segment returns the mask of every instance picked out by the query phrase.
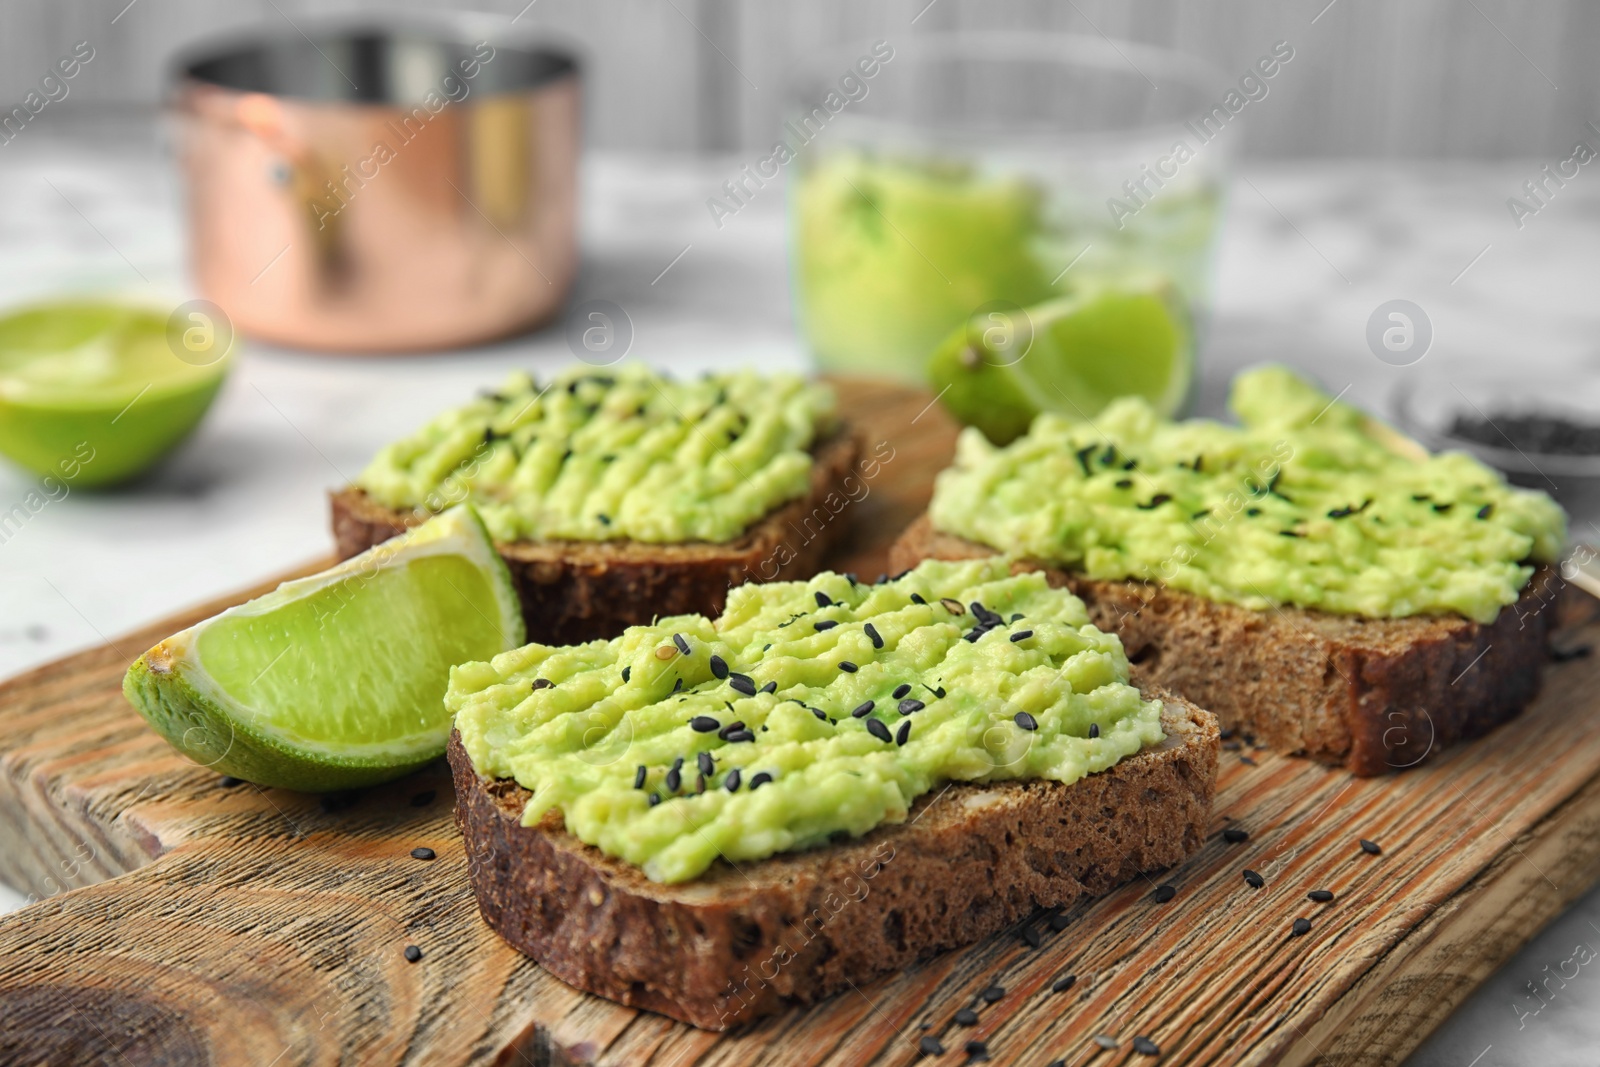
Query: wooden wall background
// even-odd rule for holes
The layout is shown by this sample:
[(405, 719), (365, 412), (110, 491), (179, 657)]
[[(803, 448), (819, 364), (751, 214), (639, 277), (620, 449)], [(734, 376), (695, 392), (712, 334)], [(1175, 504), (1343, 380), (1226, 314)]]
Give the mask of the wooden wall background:
[(4, 0), (0, 5), (0, 110), (8, 111), (74, 42), (88, 40), (97, 54), (56, 110), (150, 109), (162, 99), (166, 61), (173, 48), (205, 34), (257, 21), (282, 25), (320, 13), (455, 9), (484, 11), (563, 36), (588, 54), (590, 143), (601, 148), (649, 151), (729, 151), (770, 145), (782, 106), (785, 67), (820, 46), (862, 37), (901, 39), (916, 33), (962, 26), (1055, 29), (1121, 37), (1184, 48), (1236, 73), (1281, 38), (1297, 48), (1293, 71), (1272, 86), (1278, 103), (1250, 114), (1248, 152), (1257, 157), (1481, 158), (1565, 155), (1591, 118), (1600, 122), (1600, 5), (1590, 0), (1330, 0), (983, 0), (770, 0), (349, 0), (132, 0)]

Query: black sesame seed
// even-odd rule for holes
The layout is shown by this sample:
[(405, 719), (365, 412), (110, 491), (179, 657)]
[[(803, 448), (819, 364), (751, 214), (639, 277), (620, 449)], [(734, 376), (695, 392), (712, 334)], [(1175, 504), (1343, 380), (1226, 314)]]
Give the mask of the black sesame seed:
[(1049, 926), (1053, 932), (1059, 932), (1065, 929), (1069, 925), (1071, 920), (1068, 916), (1062, 914), (1058, 914), (1051, 917), (1049, 921)]
[(1140, 504), (1136, 504), (1136, 507), (1142, 510), (1152, 510), (1172, 500), (1171, 494), (1159, 493), (1153, 496), (1147, 503)]
[(912, 686), (904, 683), (895, 688), (892, 694), (892, 698), (897, 699), (901, 699), (910, 693)]
[(1042, 936), (1037, 928), (1031, 926), (1027, 926), (1022, 929), (1021, 936), (1022, 940), (1031, 948), (1039, 948), (1042, 943)]
[(945, 1050), (942, 1044), (935, 1036), (923, 1036), (919, 1042), (919, 1051), (925, 1056), (939, 1056), (944, 1054)]
[(1494, 503), (1484, 504), (1477, 512), (1476, 515), (1478, 519), (1488, 519), (1493, 512), (1494, 508)]
[(436, 854), (433, 849), (426, 847), (418, 847), (411, 850), (410, 855), (415, 859), (427, 861), (432, 860), (436, 858)]
[(706, 787), (706, 776), (702, 774), (697, 774), (696, 781), (696, 794), (704, 794)]
[(761, 687), (758, 692), (770, 694), (775, 693), (777, 686), (776, 680), (770, 681)]
[(1380, 855), (1382, 851), (1381, 847), (1375, 842), (1368, 839), (1361, 838), (1359, 841), (1360, 846), (1363, 851), (1373, 855)]
[(624, 667), (621, 673), (621, 678), (624, 683), (629, 683), (631, 676), (631, 665)]
[(834, 628), (839, 624), (835, 621), (831, 620), (822, 620), (814, 623), (814, 627), (816, 631), (821, 632)]
[(422, 953), (419, 947), (415, 945), (406, 945), (403, 951), (404, 958), (409, 962), (414, 963), (419, 961), (422, 957)]
[(1258, 517), (1262, 512), (1259, 507), (1252, 507), (1247, 509), (1246, 514), (1251, 517)]
[(612, 521), (609, 516), (603, 513), (598, 513), (596, 517), (601, 524), (605, 526), (610, 526)]
[(1128, 489), (1132, 487), (1133, 483), (1131, 479), (1124, 478), (1122, 479), (1118, 479), (1115, 483), (1116, 488), (1121, 489)]
[(223, 788), (234, 788), (243, 783), (242, 779), (232, 776), (224, 776), (219, 783)]
[(728, 678), (728, 683), (734, 690), (747, 696), (753, 696), (756, 692), (756, 686), (752, 679), (745, 675), (730, 671)]
[(410, 799), (411, 806), (416, 807), (424, 807), (432, 803), (436, 796), (435, 790), (427, 790), (414, 795)]
[(986, 1043), (980, 1040), (967, 1041), (964, 1047), (969, 1058), (968, 1062), (985, 1062), (989, 1060), (988, 1049)]
[(1092, 739), (1100, 737), (1100, 729), (1098, 723), (1091, 723), (1088, 729), (1088, 737)]
[(895, 736), (895, 741), (898, 746), (904, 746), (908, 741), (912, 724), (909, 720), (905, 720), (900, 726)]
[(814, 707), (809, 707), (808, 710), (810, 710), (814, 717), (821, 721), (830, 721), (825, 713), (822, 709)]
[(839, 669), (847, 673), (856, 673), (859, 669), (857, 665), (850, 661), (841, 661), (838, 665)]
[(1075, 985), (1077, 979), (1075, 975), (1066, 975), (1056, 980), (1051, 986), (1052, 992), (1060, 994), (1069, 990)]
[(1308, 893), (1307, 898), (1315, 902), (1324, 903), (1332, 902), (1335, 898), (1334, 894), (1330, 891), (1324, 890), (1313, 890)]
[(689, 724), (695, 732), (706, 733), (717, 731), (721, 725), (718, 720), (710, 716), (702, 715), (697, 715), (690, 720)]
[(1223, 834), (1224, 840), (1230, 843), (1240, 843), (1249, 839), (1249, 833), (1245, 829), (1231, 827), (1224, 829)]
[(886, 743), (891, 742), (893, 738), (887, 727), (881, 720), (873, 719), (868, 719), (866, 723), (866, 729), (873, 736)]
[(925, 599), (918, 593), (910, 593), (910, 600), (914, 603), (921, 605), (925, 605), (926, 603)]
[(1169, 884), (1162, 884), (1156, 888), (1152, 895), (1153, 900), (1157, 903), (1164, 903), (1168, 902), (1174, 898), (1176, 894), (1176, 888)]
[(1265, 884), (1264, 879), (1258, 872), (1250, 869), (1244, 869), (1242, 873), (1245, 881), (1252, 887), (1258, 889), (1262, 888)]
[(674, 633), (672, 639), (674, 644), (682, 654), (686, 656), (691, 654), (690, 647), (686, 638), (682, 634)]
[(1159, 1056), (1161, 1051), (1158, 1045), (1148, 1037), (1141, 1035), (1133, 1037), (1132, 1045), (1135, 1051), (1145, 1056)]
[(638, 765), (634, 780), (634, 789), (643, 789), (647, 778), (648, 772), (646, 765)]
[(663, 784), (669, 793), (677, 793), (681, 786), (681, 756), (669, 770), (665, 776)]
[(726, 679), (730, 673), (726, 661), (719, 656), (714, 654), (709, 657), (709, 666), (714, 677), (720, 680)]
[(1439, 503), (1433, 505), (1433, 510), (1437, 513), (1441, 514), (1448, 513), (1453, 507), (1453, 502), (1447, 503)]
[(870, 713), (874, 708), (876, 702), (869, 700), (859, 705), (851, 711), (851, 716), (857, 718), (863, 717)]
[(748, 729), (742, 729), (729, 734), (726, 740), (731, 743), (753, 742), (755, 739), (755, 734)]
[(972, 614), (984, 625), (990, 627), (1001, 625), (1004, 621), (1000, 615), (988, 609), (980, 602), (974, 601), (971, 605)]
[(1029, 713), (1025, 711), (1019, 711), (1014, 716), (1014, 721), (1018, 727), (1026, 731), (1033, 731), (1037, 730), (1038, 726), (1036, 719)]
[(1012, 633), (1009, 639), (1012, 643), (1016, 643), (1032, 637), (1035, 631), (1030, 630), (1022, 630)]
[(1050, 1061), (1044, 1067), (1066, 1067), (1066, 1060), (1057, 1058), (1059, 1059)]
[(759, 787), (772, 781), (773, 779), (771, 774), (767, 772), (759, 772), (752, 777), (749, 787), (751, 791), (758, 789)]
[(533, 682), (531, 688), (534, 690), (546, 689), (555, 687), (555, 683), (547, 679), (539, 678)]
[(997, 985), (993, 985), (983, 990), (981, 994), (982, 999), (988, 1003), (995, 1003), (1004, 997), (1006, 991), (1005, 988)]
[(875, 648), (880, 649), (884, 648), (884, 640), (875, 628), (871, 622), (864, 624), (864, 632), (872, 642)]
[(1010, 617), (1009, 622), (1014, 624), (1024, 618), (1023, 612), (1015, 612)]
[(729, 772), (725, 778), (724, 783), (725, 788), (730, 792), (737, 792), (740, 785), (740, 771), (737, 767)]
[[(718, 736), (723, 740), (727, 740), (730, 734), (745, 729), (745, 723), (740, 720), (736, 720), (724, 726), (718, 732)], [(702, 756), (709, 755), (702, 752)]]
[(1197, 520), (1210, 514), (1210, 508), (1205, 508), (1191, 514), (1191, 520)]
[(649, 806), (652, 807), (657, 806), (661, 800), (659, 793), (651, 792), (648, 797)]
[(1094, 452), (1097, 446), (1093, 445), (1089, 445), (1075, 451), (1075, 455), (1086, 477), (1092, 476), (1092, 471), (1089, 464), (1089, 458)]
[(905, 715), (909, 715), (921, 710), (926, 706), (922, 701), (912, 698), (908, 698), (900, 701), (897, 707), (900, 714)]
[(672, 692), (677, 693), (683, 689), (683, 679), (679, 677), (675, 679), (675, 683)]
[(976, 1012), (969, 1008), (961, 1008), (954, 1014), (954, 1021), (957, 1025), (964, 1026), (971, 1026), (976, 1025), (979, 1021), (979, 1017)]
[(697, 754), (697, 765), (700, 772), (708, 776), (714, 775), (715, 771), (715, 763), (714, 759), (708, 751), (702, 751)]
[(1311, 929), (1311, 924), (1309, 920), (1302, 917), (1298, 917), (1293, 922), (1291, 929), (1292, 936), (1303, 936), (1309, 933)]
[(833, 605), (834, 603), (828, 595), (820, 590), (814, 593), (815, 602), (819, 608), (826, 608)]

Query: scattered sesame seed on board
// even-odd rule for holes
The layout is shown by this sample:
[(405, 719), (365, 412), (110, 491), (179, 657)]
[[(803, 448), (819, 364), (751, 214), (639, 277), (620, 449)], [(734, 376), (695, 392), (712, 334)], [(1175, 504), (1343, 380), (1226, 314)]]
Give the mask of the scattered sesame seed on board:
[(1141, 1035), (1134, 1037), (1132, 1044), (1135, 1051), (1146, 1056), (1159, 1056), (1161, 1051), (1158, 1045), (1148, 1037)]
[(1165, 903), (1170, 901), (1176, 896), (1176, 891), (1175, 887), (1169, 884), (1162, 884), (1157, 887), (1152, 894), (1152, 899), (1157, 903)]
[(1022, 940), (1031, 948), (1038, 949), (1042, 944), (1042, 936), (1038, 929), (1031, 925), (1024, 927), (1021, 933)]
[(1070, 974), (1057, 979), (1053, 982), (1051, 988), (1052, 992), (1059, 994), (1069, 991), (1076, 983), (1077, 979), (1075, 974)]
[(1359, 841), (1360, 848), (1365, 852), (1372, 855), (1382, 855), (1382, 849), (1379, 844), (1369, 839), (1361, 838)]
[(433, 849), (424, 846), (415, 848), (411, 850), (410, 854), (412, 858), (425, 861), (430, 861), (436, 858), (436, 854)]
[(404, 958), (409, 962), (414, 963), (419, 961), (422, 957), (422, 953), (419, 947), (415, 945), (406, 945), (403, 951)]
[(1222, 836), (1226, 842), (1233, 843), (1241, 843), (1249, 839), (1249, 835), (1248, 831), (1241, 828), (1231, 827), (1224, 829)]
[(1311, 929), (1311, 924), (1308, 919), (1301, 917), (1297, 917), (1293, 922), (1291, 929), (1292, 936), (1303, 936), (1309, 933)]
[(1323, 890), (1312, 890), (1307, 894), (1307, 898), (1315, 902), (1324, 903), (1332, 902), (1336, 897), (1331, 891)]
[(1065, 929), (1069, 925), (1071, 921), (1069, 917), (1063, 914), (1053, 915), (1049, 920), (1050, 929), (1054, 932), (1059, 932)]
[(1245, 882), (1254, 888), (1259, 889), (1263, 887), (1265, 883), (1263, 877), (1256, 871), (1249, 869), (1244, 869), (1242, 873)]
[(974, 1039), (966, 1042), (964, 1049), (969, 1058), (967, 1062), (985, 1062), (989, 1059), (987, 1043), (981, 1040)]
[(1004, 997), (1006, 991), (1004, 987), (997, 985), (991, 985), (983, 990), (981, 994), (982, 999), (988, 1003), (995, 1003)]
[(961, 1008), (954, 1014), (954, 1021), (957, 1025), (966, 1026), (971, 1026), (976, 1025), (979, 1021), (979, 1017), (976, 1012), (969, 1008)]
[(919, 1050), (923, 1055), (932, 1056), (944, 1055), (945, 1050), (942, 1044), (936, 1037), (930, 1035), (922, 1037), (919, 1041)]

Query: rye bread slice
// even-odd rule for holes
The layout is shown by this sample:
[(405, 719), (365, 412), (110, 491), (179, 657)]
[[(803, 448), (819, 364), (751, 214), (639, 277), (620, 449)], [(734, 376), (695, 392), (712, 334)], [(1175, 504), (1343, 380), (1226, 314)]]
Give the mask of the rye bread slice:
[[(809, 578), (819, 570), (825, 554), (843, 539), (849, 528), (851, 495), (844, 484), (859, 455), (859, 438), (845, 426), (816, 445), (808, 494), (774, 510), (733, 541), (679, 543), (552, 541), (501, 543), (496, 545), (509, 567), (520, 599), (531, 642), (569, 644), (615, 636), (628, 626), (648, 623), (655, 617), (689, 613), (720, 614), (728, 588), (744, 582)], [(331, 495), (332, 523), (338, 557), (345, 560), (427, 519), (427, 513), (393, 510), (374, 501), (353, 485)]]
[[(1343, 766), (1358, 776), (1373, 776), (1413, 766), (1452, 742), (1477, 736), (1518, 715), (1538, 691), (1560, 580), (1551, 567), (1538, 570), (1518, 601), (1485, 626), (1457, 616), (1372, 619), (1291, 608), (1262, 611), (1211, 601), (1149, 582), (1096, 580), (1038, 563), (1019, 563), (1015, 569), (1044, 569), (1052, 586), (1068, 588), (1085, 601), (1095, 626), (1119, 634), (1133, 667), (1134, 684), (1166, 686), (1213, 712), (1224, 728), (1249, 736), (1276, 751)], [(890, 549), (890, 570), (906, 569), (927, 558), (957, 560), (993, 555), (993, 548), (937, 531), (925, 514), (909, 527)]]
[(652, 883), (638, 869), (582, 843), (564, 831), (557, 811), (532, 828), (519, 824), (529, 794), (513, 781), (481, 779), (454, 732), (447, 751), (455, 782), (457, 822), (465, 838), (472, 884), (483, 917), (504, 939), (567, 983), (612, 1000), (664, 1014), (705, 1029), (722, 1030), (794, 1004), (808, 1004), (939, 951), (974, 942), (1047, 907), (1064, 906), (1187, 859), (1204, 841), (1215, 784), (1219, 731), (1214, 717), (1179, 698), (1151, 690), (1147, 696), (1162, 700), (1166, 741), (1071, 785), (1042, 781), (954, 785), (918, 799), (906, 823), (881, 826), (858, 839), (733, 867), (721, 861), (697, 880), (673, 885)]

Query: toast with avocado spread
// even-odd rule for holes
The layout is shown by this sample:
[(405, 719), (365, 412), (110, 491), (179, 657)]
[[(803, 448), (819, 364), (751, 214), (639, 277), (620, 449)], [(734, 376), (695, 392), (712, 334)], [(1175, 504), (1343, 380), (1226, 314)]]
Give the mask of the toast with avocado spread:
[(383, 448), (352, 485), (332, 496), (332, 521), (339, 556), (346, 559), (456, 503), (471, 501), (482, 516), (514, 577), (531, 639), (565, 643), (607, 636), (660, 615), (719, 611), (728, 588), (743, 581), (809, 576), (849, 528), (849, 502), (862, 492), (857, 439), (837, 415), (832, 389), (794, 375), (716, 374), (680, 382), (631, 363), (602, 373), (581, 367), (542, 386), (527, 374), (514, 374), (497, 390), (442, 414), (412, 435)]
[(1032, 915), (1180, 862), (1201, 846), (1214, 790), (1218, 735), (1214, 718), (1177, 697), (1132, 688), (1119, 639), (1094, 628), (1078, 598), (994, 558), (956, 563), (932, 561), (897, 579), (868, 585), (837, 574), (732, 589), (720, 618), (689, 614), (630, 628), (617, 638), (564, 647), (535, 645), (453, 669), (446, 703), (457, 725), (449, 750), (472, 881), (483, 917), (507, 940), (567, 982), (603, 996), (717, 1030), (793, 1004), (809, 1003), (940, 950), (975, 941)]
[(997, 449), (972, 430), (963, 431), (954, 465), (939, 476), (929, 512), (905, 532), (891, 551), (891, 567), (910, 567), (925, 559), (971, 559), (1001, 554), (1083, 597), (1096, 624), (1123, 637), (1137, 682), (1168, 686), (1216, 714), (1221, 724), (1272, 747), (1372, 775), (1415, 765), (1451, 741), (1482, 733), (1520, 712), (1536, 693), (1559, 581), (1552, 567), (1565, 540), (1564, 514), (1546, 494), (1509, 487), (1499, 475), (1463, 453), (1429, 455), (1396, 447), (1392, 433), (1283, 368), (1266, 367), (1239, 376), (1230, 401), (1241, 425), (1161, 420), (1141, 400), (1120, 400), (1090, 423), (1042, 415), (1022, 439)]

